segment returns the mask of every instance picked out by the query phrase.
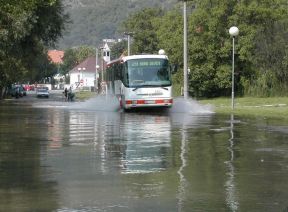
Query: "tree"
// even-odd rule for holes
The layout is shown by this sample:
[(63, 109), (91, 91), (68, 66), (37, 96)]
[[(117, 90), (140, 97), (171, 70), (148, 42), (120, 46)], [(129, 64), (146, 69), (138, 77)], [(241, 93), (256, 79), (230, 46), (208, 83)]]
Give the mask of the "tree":
[[(228, 31), (231, 26), (236, 25), (240, 30), (240, 35), (236, 38), (235, 90), (238, 95), (253, 94), (251, 91), (261, 91), (263, 95), (274, 95), (279, 91), (287, 93), (288, 89), (287, 83), (288, 79), (287, 66), (287, 47), (288, 34), (287, 36), (288, 16), (287, 1), (283, 0), (253, 0), (237, 1), (215, 0), (195, 0), (191, 1), (187, 1), (188, 7), (193, 9), (188, 19), (188, 65), (191, 71), (189, 75), (189, 79), (190, 95), (207, 97), (226, 96), (231, 94), (231, 74), (232, 42)], [(130, 16), (124, 25), (126, 30), (135, 32), (133, 44), (133, 53), (141, 53), (146, 52), (153, 53), (160, 48), (164, 48), (172, 63), (177, 63), (182, 67), (183, 29), (183, 20), (179, 8), (177, 8), (164, 14), (153, 9), (146, 9)], [(180, 83), (180, 76), (176, 75), (175, 81)]]
[[(235, 76), (236, 92), (240, 95), (245, 94), (247, 86), (258, 74), (259, 65), (266, 66), (261, 69), (265, 72), (269, 69), (268, 64), (272, 60), (264, 57), (259, 52), (263, 52), (263, 44), (267, 43), (272, 34), (274, 24), (283, 19), (287, 14), (287, 7), (282, 0), (273, 0), (275, 1), (261, 0), (233, 1), (217, 0), (195, 0), (196, 9), (191, 15), (189, 21), (189, 65), (191, 70), (190, 81), (191, 94), (195, 96), (211, 96), (229, 95), (231, 88), (231, 49), (232, 49), (230, 36), (229, 38), (228, 29), (235, 24), (240, 30), (240, 34), (236, 40), (236, 55)], [(269, 40), (270, 47), (266, 48), (266, 52), (269, 52), (270, 56), (276, 57), (283, 61), (284, 52), (282, 58), (277, 56), (277, 50), (274, 51), (272, 47), (273, 40)], [(271, 78), (271, 74), (266, 76), (271, 80), (276, 77)], [(262, 60), (270, 61), (265, 63), (259, 62)], [(266, 39), (260, 40), (259, 35)]]
[(244, 36), (239, 37), (239, 46), (247, 47), (239, 50), (241, 60), (245, 60), (246, 64), (250, 64), (251, 71), (249, 76), (242, 80), (243, 87), (245, 87), (245, 93), (249, 95), (265, 96), (278, 95), (286, 95), (288, 88), (287, 86), (288, 74), (287, 66), (283, 66), (287, 52), (286, 48), (288, 36), (287, 30), (288, 24), (288, 14), (287, 1), (280, 0), (266, 1), (268, 0), (256, 1), (251, 1), (239, 4), (235, 7), (235, 14), (231, 19), (240, 23)]
[(46, 64), (49, 63), (47, 53), (47, 46), (53, 44), (62, 33), (67, 17), (63, 11), (62, 5), (60, 0), (26, 0), (20, 1), (12, 0), (10, 1), (0, 0), (0, 74), (1, 78), (0, 87), (0, 95), (2, 98), (2, 89), (12, 83), (17, 82), (22, 82), (25, 80), (34, 81), (37, 79), (32, 77), (38, 75), (38, 71), (43, 78), (48, 73), (46, 68), (43, 65), (39, 71), (39, 64), (34, 61), (41, 60)]
[(230, 41), (227, 29), (229, 29), (228, 20), (232, 13), (235, 1), (224, 1), (226, 0), (212, 1), (195, 1), (196, 7), (189, 19), (189, 66), (191, 70), (189, 86), (190, 88), (190, 94), (194, 96), (203, 96), (210, 97), (223, 95), (227, 94), (231, 87), (230, 80), (230, 70), (229, 66), (230, 62)]
[(132, 32), (134, 33), (133, 38), (132, 50), (133, 54), (149, 53), (153, 53), (158, 51), (158, 41), (154, 24), (153, 24), (156, 17), (161, 17), (164, 13), (162, 9), (147, 8), (135, 13), (132, 15), (124, 22), (123, 31), (127, 31)]
[(182, 50), (183, 44), (183, 19), (182, 15), (179, 11), (179, 10), (178, 6), (177, 8), (168, 12), (164, 15), (155, 19), (153, 26), (156, 32), (158, 43), (157, 49), (164, 49), (167, 55), (168, 55), (171, 62), (177, 64), (182, 67), (183, 65), (183, 48)]
[(127, 41), (124, 40), (115, 44), (111, 47), (111, 60), (117, 59), (118, 58), (123, 54), (127, 55)]

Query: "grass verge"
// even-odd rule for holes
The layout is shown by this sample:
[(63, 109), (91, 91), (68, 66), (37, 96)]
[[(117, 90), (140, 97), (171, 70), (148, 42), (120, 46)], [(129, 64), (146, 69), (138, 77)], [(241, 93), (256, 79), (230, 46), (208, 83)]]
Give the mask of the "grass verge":
[(96, 92), (86, 91), (78, 91), (80, 92), (75, 92), (76, 101), (83, 101), (88, 99), (97, 95)]
[(231, 102), (231, 98), (217, 98), (213, 99), (199, 100), (200, 104), (209, 104), (214, 106), (214, 112), (221, 114), (231, 114), (232, 112), (236, 115), (247, 116), (274, 118), (284, 119), (288, 119), (288, 97), (281, 97), (261, 98), (245, 97), (240, 98), (235, 98), (234, 103), (234, 110), (232, 110)]

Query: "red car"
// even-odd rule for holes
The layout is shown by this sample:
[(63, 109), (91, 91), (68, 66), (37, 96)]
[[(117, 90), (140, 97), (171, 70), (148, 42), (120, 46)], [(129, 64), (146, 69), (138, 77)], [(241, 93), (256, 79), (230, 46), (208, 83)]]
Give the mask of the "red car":
[(26, 91), (34, 91), (34, 85), (30, 85), (26, 84), (24, 85), (23, 86)]

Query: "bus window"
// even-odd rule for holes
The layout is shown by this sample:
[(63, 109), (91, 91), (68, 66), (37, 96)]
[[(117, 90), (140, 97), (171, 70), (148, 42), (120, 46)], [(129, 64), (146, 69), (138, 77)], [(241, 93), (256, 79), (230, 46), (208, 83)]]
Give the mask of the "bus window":
[(127, 63), (123, 63), (125, 64), (122, 64), (123, 70), (122, 69), (123, 73), (122, 81), (125, 86), (129, 86), (129, 80), (128, 67)]
[(169, 72), (168, 68), (162, 68), (158, 70), (157, 73), (158, 80), (162, 81), (169, 80)]
[(127, 79), (126, 84), (127, 82), (126, 86), (130, 87), (145, 86), (170, 86), (172, 82), (171, 81), (171, 74), (169, 70), (169, 65), (168, 60), (162, 59), (147, 58), (143, 59), (135, 59), (125, 62), (125, 78)]

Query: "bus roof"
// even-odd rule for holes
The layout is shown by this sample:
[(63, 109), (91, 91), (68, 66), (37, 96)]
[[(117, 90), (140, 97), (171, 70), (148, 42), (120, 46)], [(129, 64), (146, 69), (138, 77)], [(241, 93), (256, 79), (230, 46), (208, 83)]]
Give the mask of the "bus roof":
[(126, 56), (122, 58), (122, 62), (123, 60), (124, 62), (128, 60), (137, 59), (153, 58), (158, 59), (167, 59), (169, 58), (165, 55), (158, 55), (148, 54), (146, 55), (136, 55)]
[(115, 60), (109, 62), (107, 65), (110, 66), (115, 63), (125, 62), (129, 60), (138, 59), (152, 58), (159, 59), (167, 59), (169, 58), (165, 55), (144, 54), (142, 55), (134, 55), (121, 57)]

